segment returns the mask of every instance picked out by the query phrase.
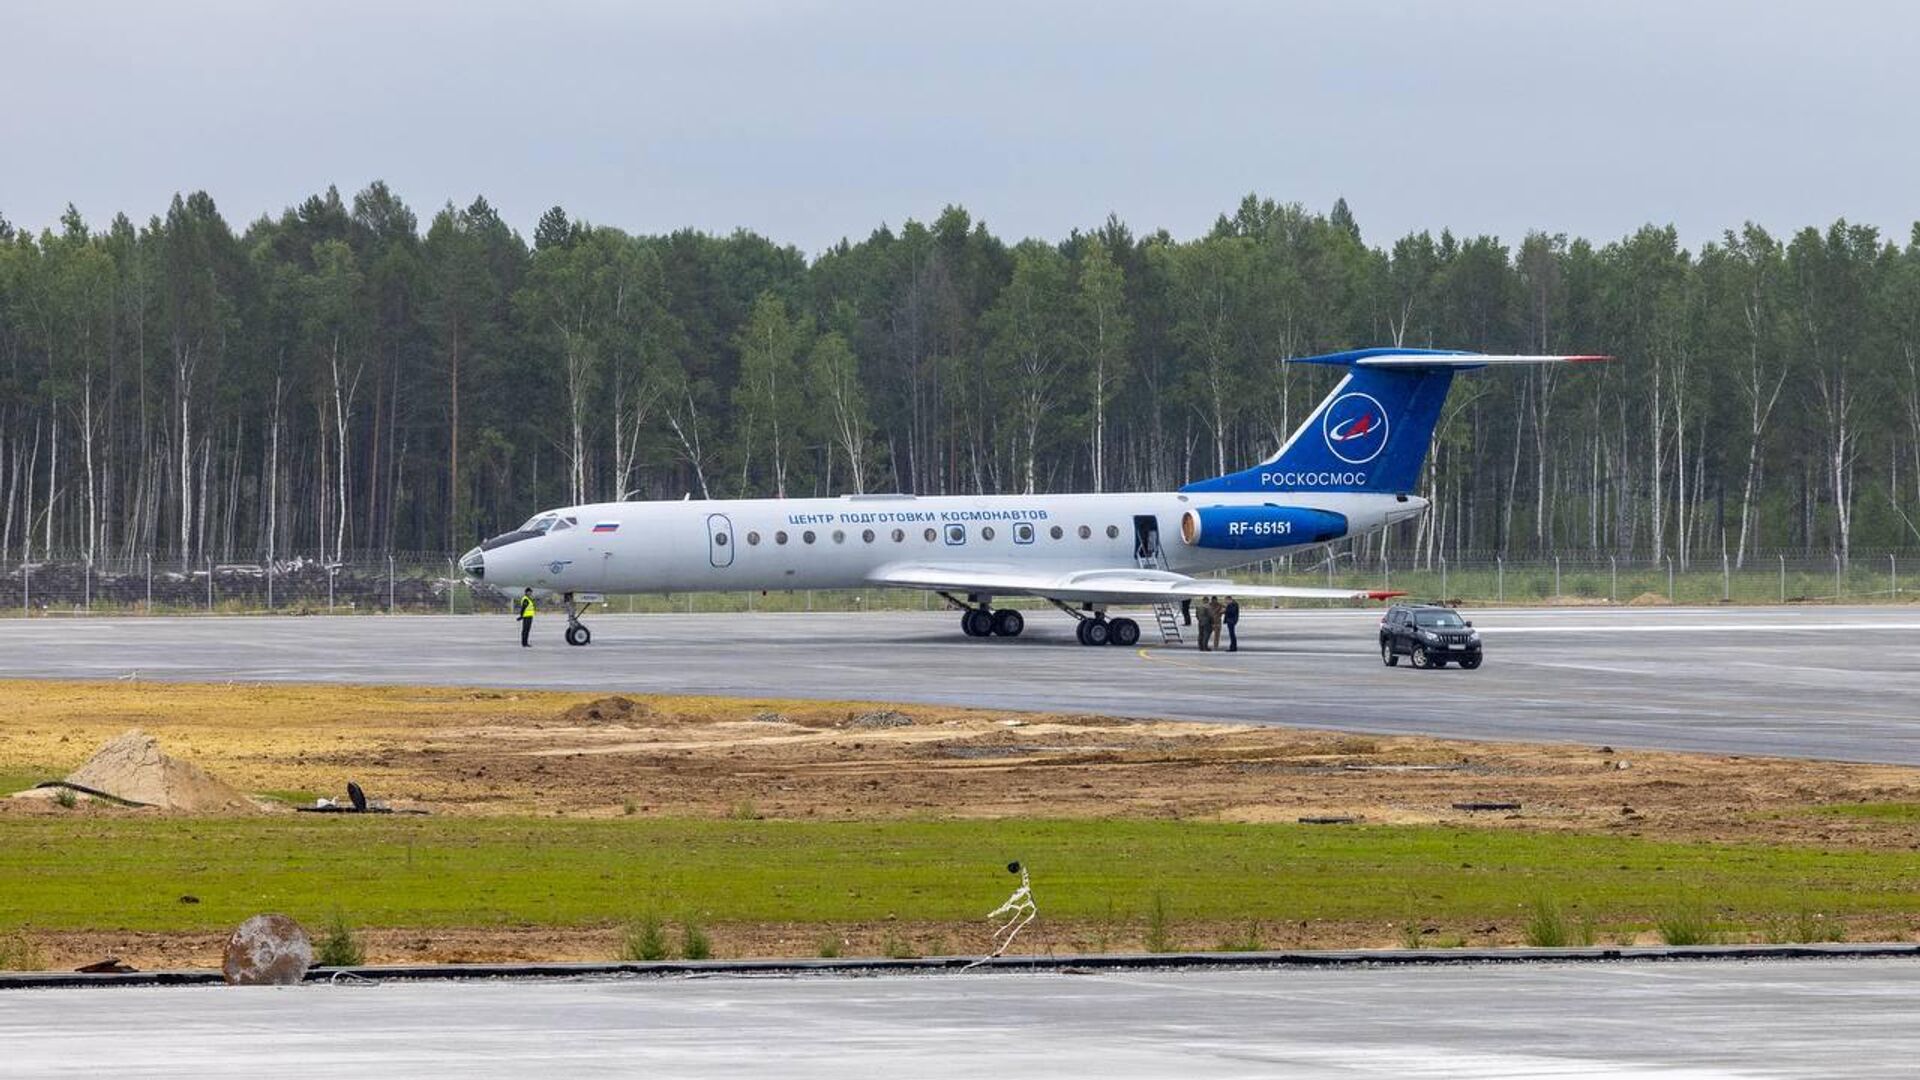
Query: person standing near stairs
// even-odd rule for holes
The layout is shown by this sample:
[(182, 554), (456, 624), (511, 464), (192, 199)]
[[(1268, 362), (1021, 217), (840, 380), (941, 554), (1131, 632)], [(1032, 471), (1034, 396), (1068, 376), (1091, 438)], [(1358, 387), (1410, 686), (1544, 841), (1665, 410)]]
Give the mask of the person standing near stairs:
[(1203, 599), (1198, 607), (1198, 646), (1201, 651), (1210, 651), (1215, 629), (1214, 621), (1215, 615), (1214, 597), (1208, 596)]

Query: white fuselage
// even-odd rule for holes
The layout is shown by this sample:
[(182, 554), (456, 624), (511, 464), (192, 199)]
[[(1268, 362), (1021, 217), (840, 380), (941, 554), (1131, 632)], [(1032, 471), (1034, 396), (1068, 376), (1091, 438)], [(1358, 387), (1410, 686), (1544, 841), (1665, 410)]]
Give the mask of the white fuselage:
[(1000, 496), (871, 495), (830, 498), (601, 503), (557, 509), (537, 516), (559, 526), (478, 552), (484, 560), (484, 581), (499, 588), (591, 593), (854, 588), (869, 584), (882, 566), (911, 563), (1066, 572), (1138, 565), (1138, 518), (1151, 517), (1167, 570), (1188, 575), (1220, 571), (1330, 542), (1290, 543), (1279, 537), (1272, 547), (1220, 549), (1197, 546), (1181, 536), (1184, 513), (1203, 507), (1285, 505), (1330, 511), (1346, 516), (1349, 536), (1365, 534), (1420, 513), (1428, 503), (1420, 497), (1377, 494), (1246, 495), (1200, 492)]

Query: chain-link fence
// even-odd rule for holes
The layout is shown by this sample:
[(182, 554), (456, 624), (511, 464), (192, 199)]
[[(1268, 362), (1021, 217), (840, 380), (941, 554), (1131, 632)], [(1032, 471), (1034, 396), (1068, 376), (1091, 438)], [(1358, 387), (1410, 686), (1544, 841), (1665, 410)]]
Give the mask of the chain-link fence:
[(507, 610), (506, 598), (496, 589), (470, 587), (452, 560), (385, 555), (330, 561), (300, 558), (253, 563), (209, 561), (183, 565), (178, 559), (147, 557), (95, 560), (55, 558), (5, 565), (0, 576), (0, 614), (252, 613), (463, 612)]
[[(1920, 549), (1854, 555), (1769, 553), (1734, 559), (1629, 558), (1586, 554), (1512, 558), (1493, 553), (1415, 558), (1340, 549), (1254, 564), (1227, 575), (1245, 583), (1394, 591), (1465, 604), (1538, 604), (1911, 602), (1920, 596)], [(256, 563), (207, 560), (188, 565), (162, 556), (100, 560), (66, 557), (0, 564), (0, 615), (323, 613), (504, 613), (511, 598), (496, 587), (466, 581), (453, 557), (428, 553), (360, 554), (339, 561), (296, 558)], [(939, 609), (945, 603), (927, 592), (879, 589), (613, 595), (605, 609), (617, 612), (781, 612)], [(1045, 606), (1042, 600), (1020, 600), (1010, 606)]]
[(1920, 548), (1851, 555), (1771, 552), (1735, 560), (1731, 555), (1682, 560), (1669, 556), (1658, 559), (1582, 554), (1511, 558), (1495, 553), (1413, 558), (1389, 553), (1360, 556), (1344, 549), (1261, 565), (1261, 583), (1310, 585), (1401, 591), (1419, 597), (1480, 604), (1552, 604), (1878, 602), (1915, 600), (1920, 580)]

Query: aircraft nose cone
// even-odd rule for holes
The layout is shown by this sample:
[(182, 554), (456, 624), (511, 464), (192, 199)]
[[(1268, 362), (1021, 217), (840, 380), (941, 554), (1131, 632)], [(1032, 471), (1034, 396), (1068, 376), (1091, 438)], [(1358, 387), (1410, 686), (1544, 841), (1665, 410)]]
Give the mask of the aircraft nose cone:
[(460, 568), (466, 575), (475, 580), (484, 580), (485, 572), (484, 556), (481, 548), (476, 546), (463, 555), (459, 562)]

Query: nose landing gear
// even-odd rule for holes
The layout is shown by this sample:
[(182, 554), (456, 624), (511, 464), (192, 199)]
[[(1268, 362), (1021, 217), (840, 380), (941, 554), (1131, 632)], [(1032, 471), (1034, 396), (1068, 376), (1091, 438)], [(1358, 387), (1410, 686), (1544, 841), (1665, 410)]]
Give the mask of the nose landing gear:
[(585, 595), (576, 603), (574, 592), (563, 593), (563, 606), (568, 624), (563, 636), (569, 646), (587, 646), (591, 641), (591, 631), (580, 619), (599, 597), (591, 595)]

